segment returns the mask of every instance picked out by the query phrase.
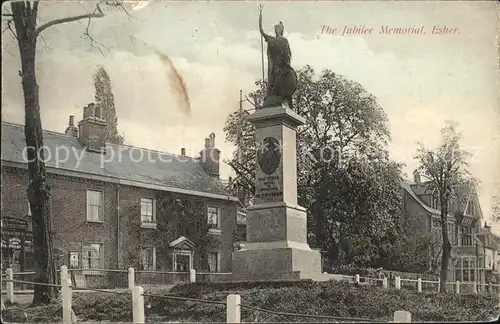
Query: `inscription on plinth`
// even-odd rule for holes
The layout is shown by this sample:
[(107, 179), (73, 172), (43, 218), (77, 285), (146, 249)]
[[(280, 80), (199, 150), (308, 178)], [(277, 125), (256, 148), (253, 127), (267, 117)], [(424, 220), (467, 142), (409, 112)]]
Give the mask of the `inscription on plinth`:
[(259, 144), (257, 151), (257, 160), (258, 168), (256, 174), (256, 188), (255, 197), (261, 202), (274, 202), (283, 200), (283, 191), (281, 173), (282, 167), (281, 163), (282, 157), (282, 149), (279, 141), (273, 137), (265, 137)]
[(256, 190), (255, 197), (261, 201), (268, 202), (283, 201), (283, 192), (281, 180), (280, 176), (276, 175), (271, 176), (265, 176), (257, 177)]

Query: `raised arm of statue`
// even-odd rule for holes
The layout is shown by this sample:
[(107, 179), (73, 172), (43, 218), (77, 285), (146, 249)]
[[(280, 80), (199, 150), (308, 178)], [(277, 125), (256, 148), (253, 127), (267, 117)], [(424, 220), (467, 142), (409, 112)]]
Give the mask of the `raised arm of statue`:
[(264, 30), (262, 26), (262, 13), (263, 7), (261, 4), (259, 7), (259, 29), (262, 36), (266, 41), (267, 42), (273, 36), (267, 35), (264, 31)]

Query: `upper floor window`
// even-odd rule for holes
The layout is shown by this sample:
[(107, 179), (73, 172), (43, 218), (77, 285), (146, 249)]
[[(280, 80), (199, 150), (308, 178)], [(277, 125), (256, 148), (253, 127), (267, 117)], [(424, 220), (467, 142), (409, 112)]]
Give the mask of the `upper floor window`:
[(207, 210), (207, 214), (208, 222), (209, 229), (220, 229), (220, 208), (212, 206), (208, 206)]
[(475, 206), (474, 201), (470, 200), (472, 201), (469, 201), (469, 203), (467, 207), (467, 215), (474, 216), (475, 212)]
[[(453, 222), (449, 221), (448, 220), (447, 227), (448, 239), (452, 245), (456, 245), (457, 241), (455, 229), (455, 225)], [(436, 231), (440, 238), (442, 237), (441, 226), (441, 219), (437, 218), (433, 218), (431, 228)]]
[(432, 229), (441, 229), (441, 220), (437, 218), (432, 218), (432, 226), (431, 224)]
[(104, 222), (103, 215), (103, 195), (102, 191), (91, 190), (87, 190), (87, 221), (96, 222)]
[(143, 227), (146, 226), (156, 226), (156, 212), (155, 199), (149, 198), (141, 198), (141, 224)]
[(440, 203), (438, 193), (437, 195), (436, 193), (431, 195), (431, 208), (433, 208), (439, 210), (440, 208)]
[(461, 245), (464, 246), (473, 246), (473, 229), (469, 227), (465, 226), (461, 226)]

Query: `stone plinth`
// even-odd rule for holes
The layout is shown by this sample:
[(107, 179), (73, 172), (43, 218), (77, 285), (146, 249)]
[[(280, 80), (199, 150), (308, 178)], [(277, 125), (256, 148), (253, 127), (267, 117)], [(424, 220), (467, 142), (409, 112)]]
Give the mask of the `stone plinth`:
[(326, 280), (331, 277), (321, 273), (321, 256), (319, 252), (311, 249), (307, 243), (307, 215), (305, 209), (297, 205), (297, 172), (296, 129), (306, 121), (285, 105), (276, 107), (264, 108), (258, 110), (247, 119), (255, 125), (256, 131), (256, 204), (247, 209), (247, 242), (244, 249), (233, 253), (233, 275), (230, 280), (236, 281), (255, 280), (292, 280), (303, 279)]

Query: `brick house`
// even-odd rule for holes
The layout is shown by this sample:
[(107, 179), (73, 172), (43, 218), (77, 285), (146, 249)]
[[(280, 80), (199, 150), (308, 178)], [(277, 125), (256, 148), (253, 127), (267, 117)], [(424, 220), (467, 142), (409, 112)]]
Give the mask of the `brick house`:
[[(44, 130), (45, 157), (51, 193), (50, 204), (52, 223), (53, 244), (59, 264), (66, 264), (70, 267), (88, 269), (125, 269), (129, 267), (146, 270), (187, 271), (191, 268), (214, 272), (230, 272), (237, 215), (238, 198), (229, 195), (219, 177), (219, 151), (215, 146), (215, 135), (211, 133), (198, 157), (187, 157), (183, 148), (180, 155), (172, 154), (123, 145), (104, 143), (106, 122), (100, 118), (94, 106), (90, 105), (84, 108), (83, 118), (76, 128), (73, 115), (64, 134)], [(2, 267), (14, 266), (14, 271), (29, 271), (33, 268), (30, 211), (26, 193), (28, 182), (24, 129), (23, 125), (2, 122), (2, 256)]]
[[(468, 282), (472, 290), (472, 282), (485, 283), (485, 256), (482, 242), (477, 238), (483, 217), (478, 198), (475, 188), (463, 186), (459, 191), (459, 196), (463, 199), (455, 199), (450, 205), (448, 219), (448, 234), (452, 247), (448, 278), (448, 282), (462, 281), (466, 287)], [(437, 268), (431, 264), (431, 254), (436, 254), (433, 259), (440, 259), (442, 249), (440, 220), (441, 216), (439, 198), (436, 193), (431, 190), (429, 181), (422, 182), (419, 175), (415, 173), (413, 182), (407, 181), (402, 182), (403, 200), (403, 212), (401, 221), (403, 226), (419, 237), (425, 236), (436, 239), (435, 247), (431, 246), (428, 252), (429, 271), (434, 272), (439, 271), (440, 263)]]

